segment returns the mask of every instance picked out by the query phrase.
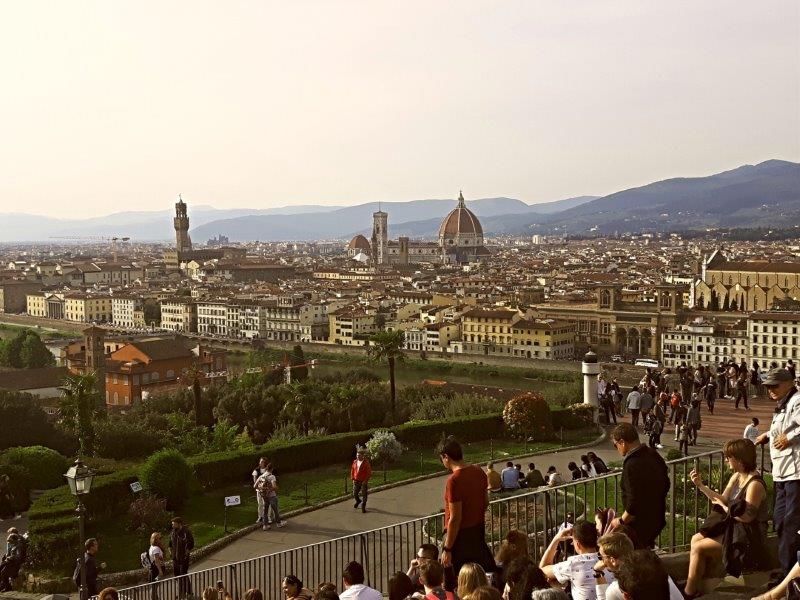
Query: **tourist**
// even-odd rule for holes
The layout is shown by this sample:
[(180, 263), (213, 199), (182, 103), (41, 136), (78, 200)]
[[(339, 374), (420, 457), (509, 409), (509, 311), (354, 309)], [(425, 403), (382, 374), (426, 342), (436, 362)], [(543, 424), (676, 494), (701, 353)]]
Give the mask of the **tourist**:
[(639, 423), (639, 415), (641, 407), (641, 394), (639, 391), (638, 387), (633, 387), (629, 393), (626, 400), (627, 407), (631, 414), (631, 423), (634, 427), (638, 427)]
[(690, 426), (686, 423), (682, 423), (678, 428), (676, 439), (678, 442), (678, 448), (681, 453), (684, 457), (689, 455), (688, 449), (690, 437)]
[(786, 597), (793, 580), (800, 577), (800, 560), (799, 560), (781, 582), (774, 587), (770, 584), (771, 589), (759, 596), (752, 598), (752, 600), (782, 600)]
[(264, 497), (265, 501), (262, 517), (262, 529), (265, 531), (270, 529), (273, 521), (279, 529), (284, 527), (286, 523), (281, 519), (277, 492), (278, 488), (277, 479), (274, 473), (274, 469), (272, 464), (268, 463), (264, 472), (258, 479), (255, 485), (259, 492)]
[(727, 383), (726, 369), (724, 361), (719, 363), (716, 374), (717, 378), (717, 382), (718, 392), (720, 398), (725, 398), (728, 396)]
[(714, 380), (710, 379), (708, 383), (705, 387), (703, 391), (703, 395), (706, 403), (709, 414), (713, 415), (717, 393), (716, 384)]
[(757, 417), (753, 417), (750, 424), (745, 427), (743, 434), (743, 438), (748, 439), (755, 444), (758, 439), (759, 435), (759, 426), (760, 422)]
[[(344, 590), (339, 594), (340, 600), (382, 600), (382, 593), (363, 584), (365, 580), (363, 565), (355, 561), (351, 561), (346, 566), (342, 574), (342, 578)], [(427, 566), (432, 563), (428, 562), (423, 566)], [(423, 565), (419, 567), (422, 569)]]
[(367, 504), (369, 480), (372, 474), (371, 464), (366, 454), (366, 447), (359, 445), (356, 448), (356, 458), (351, 465), (351, 477), (353, 484), (353, 496), (355, 501), (354, 508), (357, 509), (361, 507), (362, 513), (367, 513), (366, 504)]
[(598, 536), (599, 537), (613, 530), (612, 524), (616, 516), (616, 511), (612, 508), (605, 508), (599, 507), (595, 509), (595, 524)]
[(531, 488), (536, 488), (545, 485), (544, 479), (540, 471), (536, 468), (534, 463), (529, 463), (528, 468), (528, 472), (526, 476), (526, 487)]
[(757, 361), (753, 360), (751, 369), (750, 370), (750, 382), (752, 394), (757, 397), (760, 397), (762, 394), (761, 377), (760, 369)]
[(511, 491), (518, 490), (520, 486), (518, 472), (511, 461), (506, 463), (506, 467), (501, 471), (502, 489), (504, 491)]
[(304, 587), (302, 581), (294, 575), (286, 575), (282, 582), (282, 590), (286, 600), (314, 600), (314, 595), (309, 589)]
[(624, 414), (624, 407), (622, 403), (622, 392), (618, 382), (616, 378), (613, 378), (609, 386), (608, 390), (611, 394), (616, 412), (621, 416)]
[[(415, 591), (415, 587), (409, 576), (405, 573), (398, 571), (389, 579), (389, 600), (404, 600), (412, 596)], [(319, 600), (321, 594), (319, 592), (314, 599)]]
[[(569, 582), (573, 600), (594, 600), (596, 596), (593, 568), (599, 559), (597, 547), (597, 533), (594, 523), (586, 521), (581, 521), (572, 528), (562, 531), (552, 539), (544, 553), (539, 565), (546, 577), (563, 585)], [(571, 538), (576, 554), (557, 564), (553, 564), (555, 555), (560, 543)], [(610, 579), (612, 575), (606, 571), (606, 577)]]
[(5, 592), (12, 591), (11, 581), (17, 577), (24, 560), (23, 551), (23, 537), (17, 533), (10, 533), (7, 537), (6, 551), (0, 560), (0, 592)]
[(503, 600), (502, 596), (498, 590), (492, 586), (487, 585), (477, 588), (472, 594), (470, 600)]
[(587, 452), (587, 456), (594, 468), (597, 475), (601, 475), (610, 472), (605, 462), (600, 458), (592, 451)]
[(477, 588), (489, 585), (486, 573), (481, 566), (475, 563), (466, 563), (461, 568), (458, 574), (457, 583), (457, 592), (460, 600), (472, 600), (472, 595)]
[(221, 581), (217, 581), (217, 588), (211, 587), (206, 587), (201, 594), (201, 600), (223, 600), (225, 596), (224, 595), (224, 587)]
[(461, 446), (453, 437), (448, 437), (439, 444), (438, 453), (445, 468), (452, 472), (446, 482), (444, 498), (445, 507), (444, 524), (444, 535), (440, 560), (446, 571), (445, 587), (450, 591), (454, 590), (456, 583), (456, 574), (465, 563), (472, 562), (480, 564), (486, 572), (494, 572), (496, 568), (492, 555), (485, 541), (485, 511), (488, 506), (487, 483), (486, 475), (479, 467), (466, 464)]
[(429, 561), (437, 561), (439, 557), (439, 552), (436, 545), (429, 543), (425, 543), (420, 545), (417, 551), (416, 558), (412, 560), (406, 573), (417, 591), (422, 591), (422, 586), (419, 580), (419, 567)]
[(148, 550), (148, 556), (150, 564), (149, 582), (164, 580), (166, 563), (165, 558), (165, 546), (160, 532), (153, 532), (150, 537), (150, 546)]
[(242, 600), (264, 600), (264, 596), (260, 589), (256, 588), (249, 588), (245, 593)]
[(324, 582), (319, 584), (318, 585), (314, 595), (315, 595), (315, 600), (339, 600), (338, 592), (335, 584), (331, 582)]
[(528, 539), (526, 534), (518, 530), (510, 530), (502, 541), (495, 555), (495, 561), (498, 569), (494, 583), (497, 588), (501, 590), (506, 580), (508, 566), (515, 558), (524, 557), (529, 557)]
[(800, 394), (795, 387), (794, 379), (788, 370), (778, 368), (769, 371), (763, 385), (771, 399), (777, 403), (769, 431), (761, 434), (757, 439), (758, 444), (770, 443), (770, 452), (775, 492), (773, 515), (773, 525), (779, 536), (779, 560), (784, 576), (788, 573), (795, 563), (800, 545), (800, 537), (797, 532), (800, 528), (800, 445), (797, 440), (800, 433)]
[(617, 423), (617, 420), (615, 404), (609, 389), (607, 389), (605, 393), (599, 398), (599, 406), (604, 412), (606, 424)]
[(691, 403), (686, 415), (686, 423), (688, 427), (688, 443), (691, 445), (696, 445), (697, 439), (697, 433), (700, 428), (702, 423), (701, 419), (700, 404), (697, 394), (693, 394)]
[(256, 487), (257, 480), (265, 473), (268, 462), (266, 458), (262, 457), (261, 456), (255, 469), (251, 473), (254, 489), (256, 490), (257, 510), (258, 517), (256, 523), (264, 523), (263, 516), (265, 512), (266, 501), (262, 494), (260, 494)]
[(671, 394), (669, 402), (670, 402), (670, 409), (669, 422), (677, 425), (680, 414), (680, 408), (682, 404), (682, 397), (680, 392), (676, 391)]
[(580, 468), (582, 472), (584, 477), (596, 477), (597, 473), (592, 462), (589, 459), (588, 454), (586, 455), (581, 455), (580, 457), (581, 463)]
[(603, 396), (605, 395), (608, 387), (608, 383), (605, 378), (605, 377), (602, 373), (597, 376), (597, 395), (598, 403), (601, 404)]
[(795, 366), (792, 359), (788, 359), (785, 368), (790, 373), (793, 380), (797, 379)]
[(651, 548), (665, 524), (666, 498), (670, 483), (665, 462), (657, 452), (641, 444), (635, 427), (626, 423), (621, 423), (612, 431), (611, 438), (619, 453), (624, 457), (621, 484), (624, 510), (623, 514), (615, 519), (614, 528), (621, 524), (629, 525), (635, 531), (637, 544), (643, 548)]
[(490, 462), (491, 463), (487, 463), (486, 471), (487, 479), (487, 486), (488, 490), (492, 493), (500, 493), (502, 490), (502, 479), (500, 473), (494, 468), (494, 464)]
[(621, 564), (616, 576), (624, 598), (628, 600), (670, 600), (671, 596), (667, 573), (659, 558), (649, 549), (636, 550)]
[(738, 410), (740, 401), (743, 400), (744, 408), (749, 411), (750, 409), (748, 405), (748, 379), (746, 371), (745, 373), (739, 373), (736, 378), (735, 388), (736, 392), (735, 405), (734, 409)]
[(106, 587), (100, 591), (98, 596), (98, 600), (119, 600), (119, 594), (115, 587)]
[(518, 483), (520, 488), (526, 487), (525, 476), (522, 470), (522, 464), (515, 464), (515, 468), (517, 472)]
[(653, 420), (651, 430), (649, 436), (648, 444), (650, 448), (657, 449), (661, 449), (664, 447), (661, 443), (661, 435), (663, 432), (663, 422), (657, 418)]
[(531, 597), (532, 600), (569, 600), (568, 596), (564, 590), (559, 588), (548, 588), (550, 589), (533, 590)]
[[(99, 549), (99, 541), (95, 538), (90, 538), (85, 541), (84, 546), (85, 551), (84, 555), (86, 588), (89, 597), (98, 595), (98, 578), (99, 574), (107, 565), (103, 562), (98, 565), (96, 560), (96, 556)], [(73, 575), (73, 580), (79, 589), (81, 585), (81, 565), (79, 560)]]
[(691, 470), (690, 477), (695, 486), (713, 503), (715, 508), (698, 533), (692, 537), (688, 578), (685, 589), (686, 595), (690, 597), (697, 595), (699, 582), (705, 574), (706, 565), (711, 561), (720, 559), (723, 554), (723, 536), (730, 545), (726, 530), (730, 525), (742, 529), (740, 539), (746, 540), (746, 552), (741, 561), (726, 560), (728, 573), (738, 578), (744, 564), (761, 566), (762, 558), (767, 555), (765, 543), (768, 514), (766, 498), (766, 485), (756, 467), (756, 448), (750, 440), (739, 438), (724, 443), (723, 454), (734, 472), (721, 494), (716, 492), (703, 483), (698, 470)]
[(428, 600), (458, 600), (453, 590), (444, 590), (444, 569), (440, 563), (435, 561), (431, 561), (420, 567), (420, 580), (424, 587), (425, 597)]
[(550, 466), (547, 472), (547, 476), (546, 480), (548, 487), (554, 487), (560, 485), (564, 485), (565, 481), (563, 477), (557, 470), (555, 466)]
[(506, 571), (506, 579), (503, 585), (503, 595), (504, 600), (528, 600), (535, 589), (541, 589), (550, 587), (548, 580), (543, 571), (529, 556), (520, 556), (511, 561)]
[(640, 412), (643, 422), (647, 416), (653, 408), (655, 401), (653, 396), (649, 387), (644, 387), (641, 392), (640, 397)]
[[(627, 536), (620, 532), (615, 531), (606, 534), (599, 538), (598, 543), (600, 561), (594, 566), (595, 572), (599, 575), (596, 579), (597, 588), (596, 588), (598, 600), (623, 600), (624, 596), (619, 588), (619, 582), (615, 580), (607, 582), (602, 571), (607, 570), (615, 575), (619, 570), (623, 562), (631, 557), (634, 552), (634, 544)], [(672, 579), (668, 577), (669, 593), (670, 600), (683, 600), (683, 595)]]
[(571, 475), (573, 481), (578, 480), (584, 477), (584, 474), (574, 461), (570, 461), (568, 465), (568, 470), (570, 471)]
[(191, 532), (180, 517), (174, 517), (171, 521), (172, 528), (169, 545), (173, 564), (174, 576), (179, 577), (179, 597), (192, 596), (191, 582), (187, 576), (190, 562), (190, 556), (195, 544), (193, 536)]

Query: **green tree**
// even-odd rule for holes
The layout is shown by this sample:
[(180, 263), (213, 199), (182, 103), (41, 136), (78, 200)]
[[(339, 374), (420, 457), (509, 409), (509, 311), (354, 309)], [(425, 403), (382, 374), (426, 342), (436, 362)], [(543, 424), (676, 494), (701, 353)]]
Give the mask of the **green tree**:
[(201, 382), (204, 374), (195, 362), (187, 371), (183, 377), (184, 381), (190, 384), (191, 391), (193, 402), (193, 408), (195, 421), (195, 425), (199, 427), (203, 425), (202, 394), (203, 392)]
[(156, 326), (160, 325), (161, 315), (160, 304), (156, 301), (150, 300), (144, 302), (143, 310), (145, 325), (148, 326), (154, 325)]
[(720, 308), (718, 296), (714, 290), (711, 291), (710, 299), (708, 307), (710, 311), (719, 311)]
[(22, 446), (43, 445), (57, 450), (63, 454), (70, 455), (75, 452), (77, 444), (74, 438), (68, 436), (49, 421), (45, 412), (37, 405), (33, 396), (17, 392), (11, 392), (0, 390), (0, 423), (11, 424), (15, 425), (0, 427), (0, 450), (11, 447)]
[(292, 381), (305, 381), (308, 377), (308, 368), (306, 365), (306, 361), (302, 347), (299, 344), (294, 346), (291, 354), (289, 358), (292, 369)]
[(140, 472), (140, 480), (144, 489), (149, 493), (157, 497), (166, 499), (166, 509), (175, 510), (181, 507), (188, 496), (192, 474), (191, 468), (182, 454), (175, 449), (163, 449), (151, 455), (142, 466)]
[(60, 409), (63, 423), (67, 429), (74, 431), (78, 438), (80, 454), (84, 456), (94, 455), (95, 436), (94, 420), (96, 412), (101, 400), (97, 391), (97, 379), (95, 373), (89, 373), (80, 375), (69, 375), (61, 385), (62, 395)]
[(390, 395), (392, 416), (396, 414), (396, 394), (395, 365), (397, 361), (402, 361), (404, 356), (402, 351), (405, 340), (405, 333), (401, 330), (378, 332), (369, 338), (370, 344), (368, 348), (368, 353), (373, 360), (378, 361), (387, 361), (389, 369)]
[(515, 396), (509, 400), (503, 410), (503, 419), (507, 427), (514, 437), (524, 439), (530, 437), (538, 441), (552, 439), (553, 435), (553, 426), (549, 407), (545, 399), (539, 394), (535, 392), (525, 392)]
[(385, 430), (377, 430), (367, 442), (366, 447), (371, 460), (377, 463), (381, 464), (385, 483), (387, 479), (387, 465), (397, 460), (401, 455), (403, 451), (403, 447), (392, 432)]
[(21, 355), (22, 346), (27, 336), (27, 330), (22, 330), (13, 337), (3, 342), (2, 354), (0, 354), (0, 360), (3, 366), (18, 368), (24, 368)]
[(40, 368), (55, 365), (55, 358), (42, 341), (38, 334), (31, 331), (25, 338), (20, 349), (20, 361), (25, 368)]

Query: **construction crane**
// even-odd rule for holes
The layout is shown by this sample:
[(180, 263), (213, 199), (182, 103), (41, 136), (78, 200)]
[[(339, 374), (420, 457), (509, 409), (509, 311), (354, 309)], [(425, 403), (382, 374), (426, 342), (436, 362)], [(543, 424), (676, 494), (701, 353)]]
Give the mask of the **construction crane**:
[(130, 236), (106, 236), (86, 235), (84, 236), (50, 236), (50, 239), (57, 239), (79, 241), (111, 241), (111, 247), (114, 264), (117, 262), (118, 254), (118, 246), (119, 242), (125, 243), (130, 241)]

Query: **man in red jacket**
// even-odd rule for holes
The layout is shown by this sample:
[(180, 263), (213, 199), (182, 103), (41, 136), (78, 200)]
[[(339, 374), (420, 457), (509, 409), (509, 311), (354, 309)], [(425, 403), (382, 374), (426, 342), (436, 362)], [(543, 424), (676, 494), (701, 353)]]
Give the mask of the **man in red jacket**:
[(372, 475), (372, 471), (370, 463), (366, 455), (366, 448), (360, 445), (356, 447), (357, 455), (351, 466), (351, 478), (353, 482), (353, 494), (355, 501), (354, 509), (361, 506), (362, 513), (366, 513), (366, 506), (368, 494), (368, 481)]

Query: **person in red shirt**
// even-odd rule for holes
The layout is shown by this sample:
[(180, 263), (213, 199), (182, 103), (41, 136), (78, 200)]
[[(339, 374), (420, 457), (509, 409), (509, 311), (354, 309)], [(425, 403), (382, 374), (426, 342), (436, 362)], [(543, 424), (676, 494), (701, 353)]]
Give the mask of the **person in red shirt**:
[(455, 591), (457, 573), (464, 564), (472, 562), (481, 565), (487, 573), (496, 571), (496, 565), (492, 554), (486, 543), (485, 536), (485, 513), (489, 503), (487, 488), (487, 476), (479, 466), (465, 464), (461, 446), (457, 440), (451, 436), (443, 440), (439, 445), (438, 452), (445, 468), (451, 471), (446, 483), (444, 498), (445, 505), (444, 526), (444, 537), (440, 561), (445, 569), (445, 590)]
[(372, 474), (372, 470), (369, 460), (366, 455), (366, 448), (360, 445), (356, 447), (356, 459), (352, 462), (351, 469), (351, 478), (353, 482), (353, 494), (355, 502), (354, 508), (361, 506), (362, 513), (366, 513), (366, 508), (368, 493), (368, 482)]

